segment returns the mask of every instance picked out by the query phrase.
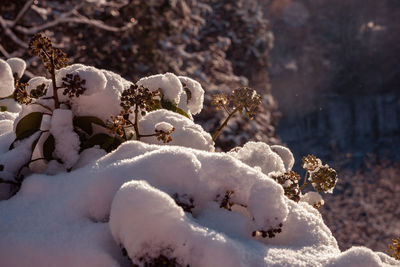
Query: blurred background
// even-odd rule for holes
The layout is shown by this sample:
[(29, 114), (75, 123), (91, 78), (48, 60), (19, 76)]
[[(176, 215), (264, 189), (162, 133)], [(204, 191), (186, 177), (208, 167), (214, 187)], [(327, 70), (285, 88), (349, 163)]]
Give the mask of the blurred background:
[(29, 64), (24, 79), (45, 73), (39, 61), (27, 53), (27, 44), (34, 33), (43, 32), (52, 39), (53, 43), (67, 53), (71, 63), (82, 63), (114, 71), (133, 82), (144, 76), (170, 71), (197, 79), (206, 91), (205, 106), (202, 113), (194, 119), (210, 132), (215, 130), (223, 116), (210, 105), (212, 95), (218, 91), (228, 92), (240, 86), (249, 86), (257, 90), (264, 98), (260, 114), (252, 121), (238, 117), (231, 121), (216, 145), (224, 152), (247, 141), (263, 141), (269, 144), (284, 144), (292, 150), (296, 159), (295, 170), (301, 173), (300, 163), (303, 156), (312, 153), (337, 170), (340, 179), (333, 195), (324, 196), (326, 204), (320, 211), (343, 250), (354, 245), (364, 245), (376, 250), (385, 251), (392, 238), (400, 236), (400, 2), (396, 0), (238, 0), (234, 1), (220, 0), (197, 1), (193, 0), (85, 0), (50, 1), (46, 0), (2, 0), (0, 4), (0, 54), (1, 58), (22, 57)]

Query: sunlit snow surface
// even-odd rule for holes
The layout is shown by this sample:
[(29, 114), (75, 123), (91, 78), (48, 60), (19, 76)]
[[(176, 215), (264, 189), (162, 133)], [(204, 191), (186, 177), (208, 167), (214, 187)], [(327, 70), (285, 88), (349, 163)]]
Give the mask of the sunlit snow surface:
[[(43, 167), (55, 175), (32, 174), (26, 178), (19, 192), (11, 198), (0, 202), (0, 266), (132, 266), (127, 257), (122, 256), (121, 247), (125, 248), (133, 262), (140, 265), (139, 258), (156, 257), (161, 254), (174, 259), (182, 265), (201, 266), (396, 266), (396, 261), (382, 253), (376, 253), (364, 247), (355, 247), (340, 253), (336, 241), (324, 223), (319, 212), (306, 202), (295, 203), (284, 196), (282, 187), (267, 175), (272, 172), (289, 170), (293, 165), (293, 157), (289, 149), (281, 147), (270, 147), (266, 144), (252, 142), (237, 150), (227, 153), (215, 153), (210, 135), (192, 121), (180, 115), (167, 111), (155, 111), (142, 118), (142, 130), (153, 129), (160, 123), (169, 124), (176, 128), (172, 145), (156, 145), (153, 139), (126, 142), (110, 154), (96, 148), (89, 149), (77, 155), (76, 140), (70, 128), (71, 112), (58, 110), (42, 126), (54, 133), (56, 141), (56, 153), (63, 155), (69, 167), (73, 166), (71, 172), (64, 171), (52, 163)], [(82, 115), (85, 110), (80, 105), (91, 107), (98, 96), (100, 104), (107, 95), (112, 107), (116, 107), (119, 93), (130, 84), (113, 73), (79, 65), (75, 65), (61, 71), (77, 72), (88, 79), (89, 90), (85, 98), (72, 103), (72, 113)], [(34, 136), (25, 140), (9, 152), (8, 147), (15, 137), (12, 125), (18, 115), (8, 112), (1, 116), (0, 147), (0, 164), (6, 165), (2, 175), (8, 173), (10, 180), (19, 161), (24, 162)], [(282, 231), (273, 238), (252, 237), (252, 231), (276, 228), (282, 222)], [(186, 212), (175, 202), (173, 195), (193, 199), (192, 213)], [(219, 206), (226, 192), (234, 191), (231, 200), (241, 205), (234, 205), (231, 212)], [(199, 90), (193, 97), (195, 103), (185, 109), (196, 114), (203, 98)], [(166, 94), (169, 98), (180, 102), (183, 88)], [(165, 76), (156, 76), (157, 83), (180, 80), (169, 74)], [(2, 79), (9, 79), (10, 67), (0, 70)], [(104, 110), (91, 108), (90, 112), (102, 117)], [(187, 87), (197, 85), (187, 80)], [(0, 61), (2, 68), (7, 64)]]

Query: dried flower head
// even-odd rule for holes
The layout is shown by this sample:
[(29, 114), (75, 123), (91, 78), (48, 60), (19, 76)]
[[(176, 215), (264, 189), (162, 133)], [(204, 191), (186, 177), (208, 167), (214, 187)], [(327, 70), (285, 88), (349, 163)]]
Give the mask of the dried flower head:
[(388, 245), (388, 248), (390, 248), (386, 251), (389, 253), (391, 253), (391, 257), (395, 258), (396, 260), (400, 260), (400, 237), (397, 238), (392, 240), (393, 243)]
[(326, 165), (323, 166), (319, 167), (316, 171), (312, 172), (309, 178), (315, 190), (319, 192), (331, 193), (336, 184), (338, 177), (337, 179), (337, 174), (335, 170)]
[(14, 92), (14, 99), (20, 104), (30, 104), (32, 101), (32, 97), (31, 99), (29, 92), (28, 94), (27, 88), (28, 84), (26, 83), (19, 82), (16, 84), (16, 88)]
[(37, 86), (36, 88), (31, 90), (30, 95), (30, 97), (37, 99), (41, 97), (46, 95), (48, 88), (48, 87), (45, 83), (41, 83), (43, 84)]
[(129, 89), (125, 89), (122, 93), (121, 96), (121, 102), (120, 104), (123, 109), (128, 112), (128, 111), (136, 105), (139, 109), (149, 111), (151, 111), (156, 103), (158, 101), (153, 98), (157, 95), (157, 92), (151, 92), (149, 89), (142, 86), (138, 86), (137, 84), (132, 84)]
[(253, 237), (260, 236), (264, 238), (268, 237), (269, 238), (274, 238), (276, 235), (277, 234), (282, 232), (282, 228), (283, 224), (281, 222), (277, 228), (271, 228), (267, 230), (263, 230), (253, 231), (252, 234)]
[(222, 93), (218, 94), (213, 95), (212, 105), (215, 105), (218, 110), (221, 109), (222, 109), (228, 105), (229, 103), (228, 96), (226, 94)]
[(52, 72), (54, 66), (54, 70), (57, 70), (67, 66), (68, 60), (67, 56), (64, 52), (57, 48), (53, 48), (51, 41), (48, 37), (40, 33), (33, 35), (30, 41), (29, 46), (29, 53), (37, 56), (41, 58), (46, 68), (50, 72)]
[(317, 209), (318, 211), (324, 204), (324, 202), (315, 202), (317, 203), (313, 203), (313, 207)]
[(307, 156), (302, 158), (302, 165), (303, 169), (308, 170), (306, 171), (312, 172), (316, 170), (320, 167), (322, 166), (322, 164), (321, 160), (317, 158), (313, 155), (307, 155)]
[(60, 88), (65, 88), (63, 94), (63, 95), (67, 95), (67, 93), (69, 97), (73, 97), (74, 96), (78, 97), (85, 92), (86, 88), (84, 86), (86, 82), (86, 80), (81, 80), (80, 76), (77, 74), (67, 74), (66, 76), (62, 78), (62, 84)]
[(111, 119), (106, 121), (107, 128), (108, 128), (111, 134), (117, 135), (122, 137), (125, 135), (125, 131), (124, 129), (128, 124), (127, 120), (125, 119), (123, 115), (119, 115), (115, 116), (110, 116)]
[(67, 57), (66, 53), (64, 53), (61, 49), (55, 48), (54, 50), (53, 48), (54, 65), (56, 70), (66, 67), (68, 65), (68, 61), (69, 61)]
[(31, 55), (34, 55), (39, 57), (43, 59), (44, 58), (49, 58), (52, 53), (52, 49), (53, 50), (51, 41), (47, 36), (40, 34), (42, 33), (37, 33), (32, 37), (30, 41), (28, 50)]
[(170, 134), (175, 130), (175, 127), (172, 127), (171, 129), (167, 131), (162, 129), (155, 129), (155, 131), (157, 138), (158, 141), (163, 141), (163, 143), (168, 143), (172, 141), (172, 138)]
[(246, 87), (243, 87), (236, 89), (233, 91), (231, 96), (229, 97), (231, 102), (232, 102), (234, 107), (240, 109), (241, 113), (245, 109), (245, 115), (247, 116), (251, 119), (253, 119), (256, 114), (258, 113), (261, 103), (261, 98), (259, 94), (254, 90), (250, 88)]
[(300, 175), (295, 172), (291, 170), (291, 171), (283, 173), (272, 174), (271, 177), (283, 187), (285, 196), (294, 201), (297, 202), (300, 200), (300, 192), (299, 185), (298, 183), (301, 178)]

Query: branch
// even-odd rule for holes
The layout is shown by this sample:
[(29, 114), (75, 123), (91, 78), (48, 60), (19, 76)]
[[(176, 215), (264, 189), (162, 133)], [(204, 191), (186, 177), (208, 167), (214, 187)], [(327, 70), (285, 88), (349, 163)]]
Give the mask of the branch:
[(233, 113), (230, 113), (223, 123), (218, 129), (213, 136), (212, 140), (215, 142), (217, 138), (220, 134), (222, 130), (227, 124), (228, 122), (237, 111), (239, 111), (239, 108), (235, 108), (232, 112)]
[(10, 55), (0, 43), (0, 52), (5, 56), (3, 57), (10, 58)]
[(16, 24), (17, 24), (30, 8), (34, 1), (35, 0), (28, 0), (25, 4), (21, 10), (18, 14), (16, 18), (11, 25), (11, 28), (14, 28)]
[(6, 35), (17, 44), (23, 48), (26, 49), (28, 49), (28, 45), (23, 41), (16, 36), (11, 30), (9, 26), (10, 25), (10, 21), (3, 19), (0, 15), (0, 24), (2, 28), (3, 28)]
[(111, 26), (104, 24), (101, 20), (90, 19), (82, 15), (75, 9), (71, 11), (62, 14), (56, 19), (47, 23), (37, 26), (33, 26), (28, 28), (21, 26), (16, 26), (15, 29), (21, 33), (29, 35), (32, 35), (58, 25), (62, 23), (67, 23), (84, 24), (96, 27), (107, 31), (114, 32), (118, 32), (127, 30), (133, 27), (137, 22), (129, 22), (125, 25), (121, 27), (117, 27)]

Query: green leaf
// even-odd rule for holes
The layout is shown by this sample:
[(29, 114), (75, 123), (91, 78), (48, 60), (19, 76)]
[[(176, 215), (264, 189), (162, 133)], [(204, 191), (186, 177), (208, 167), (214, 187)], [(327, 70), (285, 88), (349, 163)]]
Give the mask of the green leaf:
[(46, 140), (43, 145), (43, 153), (44, 157), (47, 161), (51, 161), (53, 159), (53, 155), (52, 155), (55, 149), (55, 139), (53, 135), (50, 135)]
[(96, 145), (101, 146), (99, 147), (103, 149), (107, 152), (110, 152), (118, 147), (123, 141), (122, 139), (117, 137), (113, 137), (103, 133), (102, 133), (91, 136), (87, 141), (86, 141), (82, 143), (81, 147), (81, 151), (87, 149)]
[(37, 131), (39, 131), (43, 115), (43, 113), (39, 112), (32, 112), (27, 115), (21, 119), (18, 123), (16, 127), (16, 136), (18, 140), (20, 140), (26, 138), (30, 136)]
[(81, 147), (81, 151), (82, 150), (98, 145), (103, 148), (102, 146), (108, 142), (112, 142), (113, 137), (110, 136), (104, 133), (99, 133), (101, 134), (96, 134), (89, 138), (89, 139), (82, 143)]
[(190, 117), (185, 111), (180, 108), (177, 107), (177, 105), (168, 100), (165, 100), (162, 96), (161, 100), (161, 104), (162, 108), (178, 113), (190, 119)]
[(40, 130), (41, 120), (42, 122), (43, 113), (39, 112), (32, 112), (27, 115), (20, 120), (17, 124), (15, 134), (16, 132), (16, 138), (10, 146), (8, 150), (12, 150), (14, 148), (14, 144), (16, 141), (24, 139), (29, 137), (33, 134)]
[(76, 127), (78, 127), (84, 131), (89, 135), (91, 135), (93, 134), (93, 130), (92, 123), (95, 124), (99, 125), (103, 127), (106, 127), (105, 123), (100, 119), (96, 117), (92, 116), (78, 116), (80, 117), (75, 117), (73, 121), (73, 125)]
[(2, 112), (7, 111), (7, 107), (5, 106), (0, 106), (0, 111)]

